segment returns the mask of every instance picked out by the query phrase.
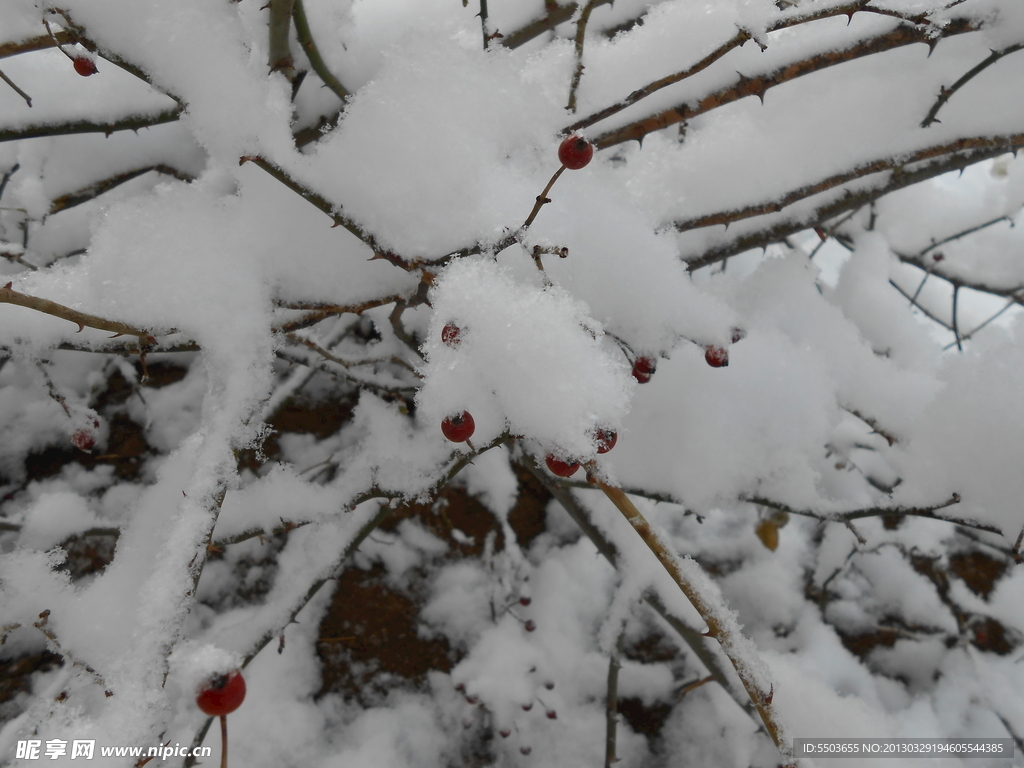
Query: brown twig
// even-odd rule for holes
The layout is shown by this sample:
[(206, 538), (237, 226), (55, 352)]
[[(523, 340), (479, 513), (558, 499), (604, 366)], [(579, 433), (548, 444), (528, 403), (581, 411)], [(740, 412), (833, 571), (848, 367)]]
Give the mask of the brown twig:
[(11, 129), (0, 129), (0, 142), (42, 137), (91, 133), (102, 133), (108, 136), (115, 132), (129, 130), (135, 131), (178, 120), (184, 110), (180, 105), (153, 115), (134, 115), (107, 122), (96, 122), (88, 120), (73, 120), (60, 123), (50, 123)]
[(1011, 45), (999, 51), (992, 51), (990, 56), (968, 71), (949, 88), (941, 87), (940, 94), (921, 124), (922, 129), (928, 127), (934, 123), (942, 122), (935, 117), (939, 111), (959, 89), (972, 79), (1004, 56), (1024, 48), (1024, 42)]
[(599, 0), (589, 0), (583, 8), (577, 21), (574, 45), (575, 66), (571, 82), (567, 107), (569, 112), (576, 113), (576, 96), (583, 72), (584, 66), (582, 61), (586, 28), (591, 14)]
[(176, 169), (166, 164), (156, 164), (127, 171), (96, 182), (73, 192), (67, 193), (53, 200), (49, 211), (50, 215), (69, 209), (93, 199), (123, 184), (147, 173), (153, 172), (169, 176), (185, 182), (190, 182), (195, 179), (192, 175)]
[(384, 259), (411, 272), (420, 266), (419, 262), (409, 261), (379, 246), (374, 236), (363, 229), (352, 220), (345, 216), (340, 207), (333, 204), (321, 195), (309, 189), (290, 177), (285, 171), (260, 156), (244, 156), (239, 160), (240, 165), (250, 162), (259, 167), (297, 194), (328, 215), (336, 225), (344, 228), (373, 250), (375, 259)]
[(120, 322), (107, 320), (101, 317), (81, 312), (48, 300), (27, 295), (16, 291), (11, 288), (11, 282), (4, 287), (0, 288), (0, 303), (9, 303), (32, 309), (36, 311), (67, 320), (79, 326), (79, 332), (86, 327), (90, 327), (111, 332), (116, 334), (136, 336), (140, 338), (140, 343), (144, 341), (150, 343), (155, 341), (151, 331), (139, 329)]
[[(741, 75), (734, 84), (612, 130), (593, 139), (597, 149), (603, 149), (632, 140), (639, 141), (646, 135), (749, 96), (756, 96), (762, 100), (769, 89), (798, 78), (843, 63), (882, 52), (918, 43), (934, 46), (941, 39), (978, 30), (977, 24), (967, 19), (953, 19), (936, 35), (931, 27), (902, 25), (885, 33), (859, 41), (844, 49), (828, 51), (796, 61), (759, 75), (747, 76)], [(636, 100), (643, 98), (646, 94), (636, 96)]]
[[(545, 2), (546, 10), (546, 15), (529, 23), (523, 27), (504, 36), (500, 42), (509, 49), (517, 48), (547, 32), (551, 31), (557, 26), (570, 20), (579, 8), (579, 4), (574, 2), (562, 5), (552, 1)], [(594, 3), (594, 7), (606, 4), (611, 4), (614, 0), (598, 0)]]
[(949, 154), (987, 148), (996, 143), (1012, 146), (1024, 145), (1024, 133), (1002, 137), (978, 137), (964, 138), (942, 144), (925, 147), (909, 153), (881, 158), (855, 166), (850, 170), (827, 177), (815, 183), (794, 189), (772, 200), (740, 208), (672, 222), (673, 228), (681, 232), (714, 225), (729, 224), (744, 219), (776, 212), (798, 201), (835, 188), (854, 180), (890, 170), (896, 178), (903, 174), (907, 166)]
[[(847, 188), (841, 195), (821, 204), (806, 214), (738, 236), (720, 245), (707, 249), (699, 255), (685, 260), (691, 272), (721, 261), (733, 255), (781, 241), (787, 236), (810, 228), (855, 208), (861, 207), (889, 193), (948, 172), (961, 169), (990, 158), (1024, 147), (1024, 133), (1007, 136), (963, 139), (918, 151), (917, 155), (927, 152), (935, 152), (935, 159), (926, 161), (913, 169), (887, 175), (884, 179), (853, 191)], [(736, 214), (734, 210), (713, 215), (724, 217), (720, 223), (727, 223), (724, 219)], [(942, 156), (943, 147), (948, 154)]]
[(769, 735), (782, 755), (791, 758), (791, 746), (786, 743), (783, 724), (777, 710), (772, 704), (774, 690), (763, 691), (740, 646), (744, 641), (734, 620), (723, 611), (719, 599), (695, 578), (697, 572), (687, 573), (677, 555), (673, 552), (664, 538), (654, 530), (628, 497), (620, 488), (608, 485), (595, 476), (591, 475), (595, 484), (620, 511), (701, 616), (708, 626), (706, 636), (716, 639), (731, 662), (760, 716)]
[(23, 90), (0, 69), (0, 78), (5, 82), (24, 99), (28, 107), (32, 108), (32, 98)]
[(964, 527), (1002, 535), (1002, 530), (994, 526), (955, 516), (936, 514), (941, 510), (960, 503), (960, 494), (953, 494), (947, 501), (928, 507), (874, 507), (835, 513), (821, 513), (809, 510), (800, 510), (763, 497), (743, 496), (740, 500), (793, 514), (810, 517), (826, 522), (845, 522), (869, 517), (892, 516), (912, 516), (941, 521)]
[[(718, 658), (707, 645), (705, 637), (669, 611), (655, 590), (646, 590), (642, 599), (674, 629), (709, 672), (741, 709), (750, 714), (754, 708), (742, 690), (738, 691), (731, 684)], [(591, 541), (599, 553), (615, 568), (620, 566), (618, 550), (591, 521), (588, 512), (569, 491), (569, 487), (577, 487), (577, 484), (565, 481), (556, 482), (539, 467), (529, 456), (525, 455), (519, 459), (519, 464), (532, 474), (562, 506), (581, 530)], [(581, 483), (580, 487), (592, 490), (592, 485)]]

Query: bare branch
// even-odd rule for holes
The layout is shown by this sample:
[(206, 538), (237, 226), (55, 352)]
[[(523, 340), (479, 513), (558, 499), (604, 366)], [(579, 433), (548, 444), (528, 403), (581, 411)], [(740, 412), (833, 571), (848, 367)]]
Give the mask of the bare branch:
[[(560, 5), (556, 2), (546, 2), (547, 15), (530, 23), (523, 27), (501, 38), (501, 44), (508, 48), (514, 49), (519, 47), (561, 24), (571, 20), (579, 7), (578, 3), (573, 2), (566, 5)], [(597, 0), (593, 4), (595, 8), (605, 4), (611, 4), (614, 0)]]
[(32, 108), (32, 98), (23, 90), (0, 69), (0, 78), (5, 82), (24, 99), (28, 107)]
[(1004, 56), (1024, 48), (1024, 43), (1018, 43), (998, 51), (992, 51), (990, 56), (974, 67), (957, 80), (950, 88), (942, 88), (938, 98), (921, 124), (922, 128), (928, 127), (932, 124), (940, 121), (935, 117), (939, 111), (953, 95), (957, 91), (972, 79)]
[(73, 120), (60, 123), (52, 123), (26, 126), (19, 128), (0, 129), (0, 142), (51, 136), (92, 133), (103, 133), (108, 136), (115, 132), (127, 130), (137, 130), (176, 121), (180, 118), (183, 108), (177, 106), (153, 115), (134, 115), (103, 123), (86, 120)]
[(960, 517), (938, 514), (942, 510), (960, 502), (960, 494), (953, 494), (947, 501), (928, 507), (874, 507), (835, 513), (821, 513), (809, 510), (799, 510), (778, 502), (763, 497), (743, 496), (740, 500), (792, 514), (810, 517), (826, 522), (846, 522), (862, 518), (886, 516), (911, 516), (947, 522), (964, 527), (1002, 535), (1002, 530), (994, 526)]
[[(740, 75), (735, 84), (636, 121), (598, 136), (594, 142), (599, 150), (632, 140), (639, 141), (648, 134), (749, 96), (756, 96), (763, 100), (765, 93), (771, 88), (821, 70), (859, 58), (917, 43), (933, 46), (941, 39), (978, 30), (977, 24), (965, 19), (953, 20), (936, 36), (931, 27), (902, 25), (888, 32), (858, 41), (844, 49), (828, 51), (782, 66), (763, 74), (751, 76)], [(733, 41), (710, 55), (719, 58)], [(637, 95), (635, 101), (649, 94)]]
[(582, 61), (586, 29), (592, 11), (599, 0), (589, 0), (583, 8), (577, 21), (577, 26), (574, 49), (576, 62), (571, 82), (567, 110), (572, 113), (576, 113), (576, 94), (584, 68)]
[(67, 193), (53, 200), (49, 211), (50, 215), (71, 208), (100, 196), (105, 193), (133, 179), (150, 172), (154, 172), (170, 176), (179, 180), (189, 182), (195, 178), (191, 175), (164, 164), (158, 164), (127, 171), (97, 182), (74, 192)]
[[(954, 170), (958, 170), (1024, 146), (1024, 133), (1010, 136), (962, 139), (947, 145), (949, 154), (927, 162), (911, 170), (891, 173), (882, 180), (862, 187), (855, 191), (848, 189), (840, 196), (820, 205), (807, 214), (741, 235), (732, 240), (704, 251), (700, 256), (686, 260), (690, 271), (716, 263), (733, 255), (781, 241), (789, 235), (811, 228), (850, 210), (863, 206), (889, 193)], [(723, 212), (712, 216), (730, 217), (738, 212)], [(940, 147), (933, 147), (918, 153), (942, 151)]]
[(977, 148), (983, 149), (994, 143), (1009, 146), (1024, 146), (1024, 133), (1005, 137), (980, 137), (960, 139), (952, 142), (923, 148), (913, 152), (879, 159), (856, 166), (850, 170), (831, 176), (809, 185), (792, 190), (773, 200), (736, 209), (709, 214), (690, 219), (673, 221), (671, 226), (680, 232), (709, 226), (727, 224), (756, 216), (777, 212), (796, 202), (860, 178), (885, 171), (894, 171), (894, 177), (904, 173), (906, 166), (945, 155)]
[(7, 303), (14, 304), (67, 320), (78, 325), (80, 331), (85, 327), (90, 327), (112, 332), (116, 334), (130, 335), (139, 337), (140, 343), (153, 339), (153, 332), (78, 311), (52, 301), (27, 295), (16, 291), (11, 288), (11, 282), (4, 287), (0, 288), (0, 303)]

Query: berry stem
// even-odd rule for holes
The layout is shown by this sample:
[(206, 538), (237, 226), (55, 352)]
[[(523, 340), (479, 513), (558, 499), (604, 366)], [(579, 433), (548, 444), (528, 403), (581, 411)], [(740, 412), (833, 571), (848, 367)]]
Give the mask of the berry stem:
[(523, 233), (533, 222), (544, 204), (550, 202), (547, 195), (561, 174), (566, 170), (566, 166), (562, 165), (553, 175), (541, 193), (536, 199), (535, 206), (524, 223), (520, 228), (520, 233)]
[(220, 768), (227, 768), (228, 762), (228, 746), (227, 723), (227, 715), (221, 715), (220, 718), (222, 742), (222, 751)]

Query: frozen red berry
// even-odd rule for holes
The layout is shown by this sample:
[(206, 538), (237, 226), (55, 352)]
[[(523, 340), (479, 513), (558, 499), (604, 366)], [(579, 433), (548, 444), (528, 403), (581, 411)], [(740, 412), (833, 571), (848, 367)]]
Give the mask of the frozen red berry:
[(72, 59), (74, 69), (80, 76), (87, 77), (96, 74), (98, 70), (95, 63), (90, 59), (84, 56), (77, 56)]
[(717, 368), (729, 366), (729, 359), (728, 350), (724, 348), (715, 346), (708, 346), (705, 350), (705, 359), (708, 365)]
[(596, 432), (597, 454), (604, 454), (610, 451), (615, 445), (617, 441), (617, 434), (614, 430), (606, 429), (601, 429)]
[(456, 442), (464, 442), (472, 436), (475, 430), (475, 422), (472, 416), (468, 412), (464, 411), (460, 414), (450, 416), (444, 419), (441, 424), (441, 429), (444, 435), (449, 441)]
[(527, 620), (524, 624), (524, 629), (528, 632), (533, 632), (536, 628), (536, 623), (531, 620)]
[(638, 357), (634, 362), (632, 370), (633, 377), (640, 383), (647, 383), (656, 370), (656, 363), (654, 359), (647, 357)]
[(520, 751), (523, 756), (528, 755), (532, 752), (532, 748), (529, 746), (525, 746), (520, 748)]
[(529, 606), (533, 599), (527, 596), (524, 596), (519, 598), (520, 605), (525, 606)]
[(224, 675), (220, 675), (204, 683), (200, 688), (196, 700), (198, 707), (206, 714), (212, 716), (224, 716), (236, 710), (241, 706), (246, 694), (246, 685), (240, 671), (236, 669)]
[(511, 735), (511, 731), (508, 729), (502, 729), (498, 732), (502, 738), (507, 738)]
[(450, 347), (455, 347), (459, 345), (460, 341), (460, 337), (462, 329), (457, 325), (450, 323), (445, 325), (441, 332), (441, 338), (443, 343)]
[(731, 327), (731, 342), (736, 343), (742, 340), (746, 335), (746, 331), (739, 327)]
[(96, 440), (96, 435), (92, 430), (84, 428), (75, 431), (71, 437), (71, 442), (75, 447), (84, 452), (89, 452), (95, 446)]
[(557, 712), (554, 710), (547, 710), (546, 713), (547, 718), (552, 720), (557, 719)]
[(571, 461), (564, 461), (549, 453), (545, 460), (547, 466), (552, 473), (558, 476), (567, 478), (571, 476), (578, 470), (580, 466), (579, 462)]
[(525, 711), (530, 711), (533, 706), (533, 702), (521, 705), (522, 709)]
[(558, 150), (558, 158), (565, 167), (572, 170), (581, 169), (590, 163), (594, 153), (594, 145), (584, 138), (577, 135), (571, 135), (562, 141)]

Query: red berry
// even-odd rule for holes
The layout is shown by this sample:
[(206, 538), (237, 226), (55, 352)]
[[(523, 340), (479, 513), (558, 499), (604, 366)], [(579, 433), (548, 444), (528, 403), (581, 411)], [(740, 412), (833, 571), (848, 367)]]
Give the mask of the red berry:
[(556, 458), (553, 454), (548, 454), (545, 460), (547, 466), (552, 473), (558, 476), (567, 478), (571, 476), (578, 470), (580, 466), (579, 462), (569, 462)]
[(596, 432), (597, 454), (604, 454), (610, 451), (615, 445), (617, 441), (617, 433), (613, 430), (605, 429), (601, 429)]
[(705, 353), (705, 359), (708, 365), (717, 368), (729, 366), (729, 359), (728, 352), (725, 348), (713, 346), (707, 346)]
[(511, 735), (511, 731), (507, 729), (501, 729), (499, 732), (502, 738), (507, 738)]
[(441, 424), (441, 429), (444, 435), (449, 441), (456, 442), (464, 442), (472, 436), (475, 430), (475, 422), (472, 415), (465, 411), (460, 414), (448, 417), (443, 420)]
[(528, 755), (532, 752), (532, 748), (528, 746), (525, 746), (520, 748), (520, 752), (524, 755)]
[(532, 702), (530, 703), (521, 705), (522, 709), (525, 711), (529, 711), (533, 708), (533, 704)]
[(94, 62), (90, 59), (84, 56), (77, 56), (72, 59), (75, 71), (81, 76), (86, 77), (96, 74), (98, 70)]
[(479, 701), (479, 697), (476, 695), (467, 695), (465, 698), (468, 704), (477, 704)]
[(441, 338), (443, 343), (450, 347), (456, 347), (459, 345), (460, 341), (461, 328), (455, 324), (449, 323), (444, 326), (441, 333)]
[(552, 720), (557, 719), (557, 714), (555, 710), (548, 710), (546, 713), (547, 718)]
[(736, 343), (743, 339), (746, 335), (746, 331), (739, 327), (733, 327), (731, 330), (731, 342)]
[(519, 597), (519, 603), (523, 606), (528, 606), (531, 604), (532, 600), (529, 596)]
[(84, 452), (89, 452), (94, 446), (96, 442), (96, 435), (91, 430), (83, 428), (75, 431), (71, 437), (71, 442), (75, 447)]
[(550, 690), (554, 689), (555, 685), (555, 683), (551, 681), (549, 681), (545, 683), (545, 688), (549, 690)]
[(591, 160), (594, 153), (594, 145), (582, 137), (575, 134), (564, 139), (561, 143), (558, 150), (558, 158), (566, 168), (573, 170), (584, 168)]
[(632, 370), (633, 377), (640, 383), (647, 383), (656, 370), (656, 361), (648, 357), (638, 357), (634, 362)]
[(206, 714), (212, 716), (223, 716), (235, 711), (243, 702), (246, 692), (246, 686), (240, 670), (234, 670), (225, 675), (220, 675), (204, 683), (200, 689), (196, 701), (199, 708)]
[[(536, 624), (531, 620), (527, 620), (524, 625), (524, 629), (528, 632), (533, 632), (536, 628)], [(524, 709), (528, 709), (526, 706)]]

